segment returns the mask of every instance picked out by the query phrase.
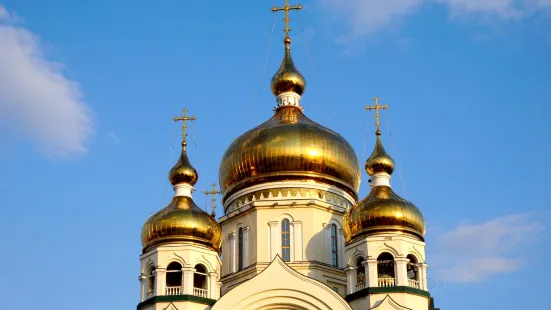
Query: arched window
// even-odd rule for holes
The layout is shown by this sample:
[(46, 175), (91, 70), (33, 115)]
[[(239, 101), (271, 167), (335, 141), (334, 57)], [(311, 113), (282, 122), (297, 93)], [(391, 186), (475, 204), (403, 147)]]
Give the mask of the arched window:
[(356, 291), (358, 291), (364, 288), (365, 288), (366, 279), (365, 274), (365, 267), (363, 263), (366, 260), (362, 257), (361, 257), (357, 259), (356, 264), (357, 279), (356, 280)]
[(239, 228), (238, 233), (238, 269), (239, 271), (243, 269), (243, 262), (244, 258), (243, 253), (244, 248), (243, 239), (243, 228)]
[(336, 267), (338, 267), (338, 250), (337, 231), (337, 227), (334, 223), (331, 226), (331, 245), (332, 261), (332, 265)]
[(166, 295), (180, 295), (182, 287), (182, 265), (177, 262), (172, 262), (167, 266), (166, 277)]
[(390, 253), (386, 253), (386, 252), (379, 255), (377, 259), (378, 281), (379, 287), (384, 287), (395, 286), (395, 269), (394, 258)]
[(419, 288), (419, 269), (418, 264), (416, 258), (412, 255), (411, 254), (406, 257), (409, 261), (407, 264), (407, 272), (408, 284), (410, 287)]
[(282, 257), (283, 261), (288, 262), (290, 261), (290, 222), (287, 218), (282, 221), (281, 227)]
[(203, 265), (199, 264), (195, 266), (194, 278), (193, 287), (193, 295), (200, 297), (207, 298), (208, 298), (207, 281), (207, 271), (206, 269)]
[(155, 286), (155, 267), (151, 267), (149, 273), (148, 271), (147, 294), (148, 297), (153, 295), (154, 294)]

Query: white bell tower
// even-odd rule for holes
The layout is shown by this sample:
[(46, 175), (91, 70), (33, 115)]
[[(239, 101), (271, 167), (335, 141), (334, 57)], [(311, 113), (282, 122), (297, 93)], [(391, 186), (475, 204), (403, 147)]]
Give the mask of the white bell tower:
[(186, 115), (187, 110), (184, 108), (184, 116), (173, 120), (184, 122), (183, 129), (182, 153), (179, 160), (169, 173), (169, 178), (173, 186), (175, 194), (171, 202), (167, 206), (150, 217), (145, 223), (142, 230), (142, 237), (143, 251), (140, 257), (140, 302), (137, 310), (166, 310), (209, 309), (220, 296), (221, 282), (220, 283), (221, 263), (219, 256), (221, 249), (221, 228), (214, 218), (214, 214), (209, 214), (199, 208), (194, 202), (191, 195), (198, 178), (198, 174), (191, 164), (187, 155), (186, 146), (186, 122), (197, 119)]
[(385, 151), (382, 143), (379, 119), (379, 109), (388, 109), (388, 105), (379, 105), (378, 98), (375, 98), (375, 105), (366, 107), (367, 110), (375, 110), (376, 120), (376, 143), (375, 148), (365, 165), (372, 187), (368, 196), (353, 206), (344, 219), (344, 225), (346, 240), (345, 253), (347, 264), (347, 294), (346, 299), (354, 310), (373, 309), (405, 309), (422, 310), (433, 309), (432, 302), (427, 285), (427, 269), (424, 238), (425, 230), (425, 223), (423, 215), (415, 205), (399, 196), (392, 190), (390, 181), (394, 166), (394, 161)]

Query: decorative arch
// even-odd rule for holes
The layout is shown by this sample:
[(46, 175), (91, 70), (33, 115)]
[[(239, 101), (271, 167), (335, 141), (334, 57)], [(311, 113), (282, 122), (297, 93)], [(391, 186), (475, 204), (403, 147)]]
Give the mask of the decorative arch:
[(170, 263), (173, 262), (178, 262), (182, 267), (186, 267), (189, 265), (184, 259), (184, 258), (179, 255), (175, 252), (172, 252), (166, 259), (166, 265), (162, 267), (165, 268), (167, 268)]
[(151, 267), (156, 268), (155, 262), (150, 258), (149, 258), (147, 262), (143, 265), (143, 267), (141, 271), (142, 274), (147, 274)]
[(361, 251), (357, 248), (356, 249), (351, 256), (348, 262), (348, 266), (356, 267), (355, 266), (356, 262), (358, 259), (358, 258), (362, 257), (365, 259), (366, 259), (366, 255)]
[(192, 266), (190, 266), (194, 268), (196, 265), (200, 264), (204, 265), (207, 270), (207, 274), (209, 272), (215, 272), (216, 270), (216, 268), (208, 261), (204, 255), (201, 255), (201, 256), (197, 258)]
[(401, 256), (397, 250), (394, 247), (390, 246), (386, 243), (385, 243), (379, 247), (375, 252), (375, 255), (373, 255), (373, 259), (374, 257), (375, 259), (381, 254), (385, 252), (388, 252), (394, 256), (394, 258), (399, 257)]
[(342, 225), (338, 220), (333, 218), (333, 219), (330, 220), (328, 224), (330, 224), (328, 225), (334, 224), (336, 225), (338, 229), (342, 229)]
[(238, 222), (235, 226), (235, 227), (233, 232), (237, 234), (238, 233), (238, 229), (241, 228), (245, 227), (244, 223), (242, 222)]
[(284, 213), (279, 216), (279, 221), (280, 225), (283, 220), (283, 219), (287, 219), (292, 223), (294, 220), (293, 216), (287, 213)]
[(424, 257), (418, 249), (417, 249), (414, 244), (408, 251), (406, 255), (413, 255), (416, 259), (418, 263), (424, 263)]
[(290, 310), (352, 310), (348, 304), (341, 296), (326, 285), (320, 282), (302, 275), (286, 265), (279, 256), (276, 256), (269, 266), (259, 274), (248, 281), (242, 283), (231, 290), (219, 299), (210, 310), (220, 310), (233, 309), (254, 310), (258, 309), (263, 310), (285, 309)]

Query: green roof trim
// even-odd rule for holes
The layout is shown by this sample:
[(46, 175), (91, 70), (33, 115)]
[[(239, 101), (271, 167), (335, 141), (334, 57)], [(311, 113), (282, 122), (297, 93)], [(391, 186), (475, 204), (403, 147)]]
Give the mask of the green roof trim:
[(434, 303), (434, 298), (431, 297), (430, 299), (429, 310), (440, 310), (440, 308), (435, 308)]
[(168, 302), (187, 301), (199, 303), (211, 306), (217, 301), (215, 300), (196, 296), (192, 295), (168, 295), (166, 296), (154, 296), (138, 304), (137, 309), (138, 310), (144, 309), (146, 307), (156, 303), (164, 302)]
[(377, 294), (400, 293), (407, 293), (421, 296), (425, 297), (430, 298), (430, 292), (406, 286), (394, 286), (392, 287), (371, 287), (365, 288), (359, 291), (352, 294), (346, 296), (345, 299), (348, 302), (364, 297), (370, 294)]

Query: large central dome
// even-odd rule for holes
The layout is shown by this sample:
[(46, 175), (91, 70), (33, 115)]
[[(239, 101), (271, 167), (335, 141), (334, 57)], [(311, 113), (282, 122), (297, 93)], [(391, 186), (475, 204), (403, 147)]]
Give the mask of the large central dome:
[(361, 174), (357, 156), (350, 144), (341, 136), (306, 117), (299, 102), (306, 87), (306, 81), (293, 62), (290, 49), (291, 40), (287, 32), (285, 39), (285, 54), (280, 67), (271, 80), (271, 88), (278, 102), (275, 113), (269, 120), (238, 137), (227, 149), (221, 161), (219, 173), (220, 188), (224, 194), (224, 201), (235, 192), (246, 187), (266, 182), (292, 180), (312, 180), (335, 186), (356, 198), (359, 187)]
[(268, 181), (285, 180), (312, 179), (335, 185), (355, 197), (359, 187), (360, 179), (360, 169), (356, 153), (348, 142), (339, 134), (320, 125), (306, 117), (298, 106), (285, 106), (277, 109), (272, 118), (257, 127), (250, 130), (239, 137), (229, 146), (222, 159), (219, 172), (221, 188), (226, 197), (232, 193), (246, 186)]

